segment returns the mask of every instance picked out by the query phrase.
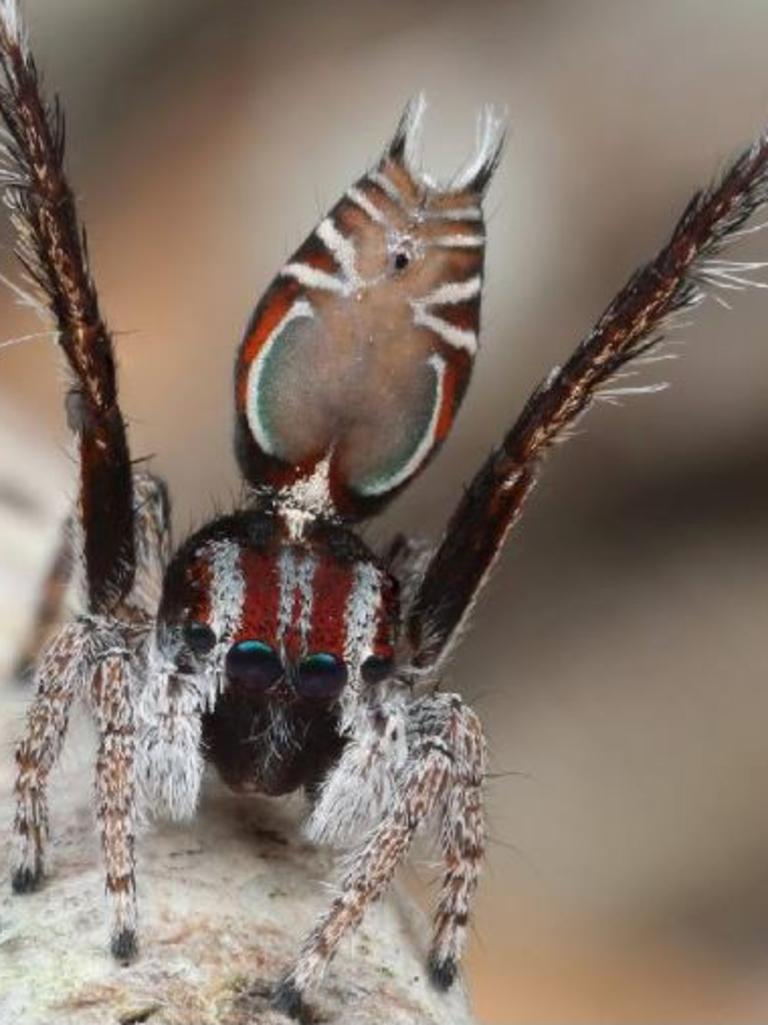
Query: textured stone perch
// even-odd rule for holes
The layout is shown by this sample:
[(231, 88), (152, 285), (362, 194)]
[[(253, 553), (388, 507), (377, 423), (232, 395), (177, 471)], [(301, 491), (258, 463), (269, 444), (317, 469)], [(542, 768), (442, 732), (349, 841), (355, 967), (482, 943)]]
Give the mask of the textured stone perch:
[[(285, 968), (301, 937), (329, 900), (327, 881), (334, 879), (331, 855), (306, 843), (295, 824), (300, 803), (238, 798), (211, 779), (205, 789), (198, 818), (188, 826), (162, 825), (144, 831), (138, 848), (142, 951), (137, 964), (121, 969), (108, 955), (100, 855), (90, 802), (93, 741), (85, 724), (75, 724), (50, 790), (52, 836), (49, 878), (39, 893), (13, 897), (6, 869), (0, 900), (0, 1021), (5, 1025), (133, 1025), (285, 1025), (286, 1018), (268, 1009), (267, 987)], [(356, 935), (344, 944), (312, 1006), (318, 1022), (348, 1025), (469, 1025), (471, 1019), (462, 989), (446, 996), (432, 991), (423, 968), (427, 944), (422, 916), (402, 893), (394, 892), (369, 913)], [(12, 742), (20, 730), (25, 703), (11, 685), (5, 685), (0, 702), (1, 818), (7, 865), (8, 827), (11, 820)]]

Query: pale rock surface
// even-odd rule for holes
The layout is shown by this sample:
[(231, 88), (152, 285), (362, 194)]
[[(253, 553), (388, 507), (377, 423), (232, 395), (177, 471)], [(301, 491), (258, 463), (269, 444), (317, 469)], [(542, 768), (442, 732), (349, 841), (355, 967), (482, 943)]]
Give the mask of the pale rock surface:
[[(56, 772), (51, 790), (52, 839), (49, 877), (39, 893), (13, 896), (7, 874), (0, 890), (0, 1025), (215, 1025), (277, 1025), (288, 1020), (269, 1010), (263, 994), (284, 969), (302, 937), (329, 900), (333, 867), (330, 853), (311, 847), (295, 826), (300, 803), (238, 798), (212, 779), (206, 787), (197, 819), (187, 826), (162, 825), (145, 829), (139, 841), (140, 960), (129, 968), (118, 967), (107, 954), (102, 872), (90, 796), (92, 738), (84, 723), (74, 724), (60, 771)], [(370, 911), (357, 934), (343, 945), (312, 1005), (317, 1021), (342, 1025), (469, 1025), (471, 1020), (463, 992), (443, 996), (432, 990), (425, 976), (426, 923), (405, 896), (396, 891)], [(0, 704), (2, 752), (0, 816), (6, 865), (11, 817), (12, 740), (22, 724), (24, 702), (6, 684)]]

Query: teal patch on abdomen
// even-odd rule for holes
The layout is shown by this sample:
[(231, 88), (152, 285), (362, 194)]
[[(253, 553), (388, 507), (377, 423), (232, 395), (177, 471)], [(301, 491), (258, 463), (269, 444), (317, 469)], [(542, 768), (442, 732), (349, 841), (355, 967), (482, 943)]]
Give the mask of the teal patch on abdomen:
[(312, 308), (306, 301), (297, 301), (268, 341), (250, 369), (248, 385), (247, 410), (248, 421), (256, 441), (265, 452), (287, 461), (299, 461), (314, 452), (328, 440), (328, 406), (323, 397), (323, 354), (322, 329), (313, 315)]
[(252, 365), (249, 375), (247, 417), (256, 441), (265, 452), (292, 464), (319, 457), (332, 450), (339, 482), (361, 496), (380, 497), (401, 485), (420, 469), (434, 447), (443, 398), (444, 358), (436, 353), (406, 367), (385, 348), (390, 339), (371, 340), (348, 321), (342, 326), (350, 331), (346, 338), (330, 337), (330, 331), (308, 302), (300, 300), (291, 307)]
[[(393, 409), (391, 418), (380, 415), (387, 410), (380, 410), (372, 433), (388, 440), (389, 444), (370, 454), (375, 456), (368, 467), (358, 461), (359, 471), (350, 475), (349, 485), (359, 494), (367, 496), (383, 495), (402, 484), (417, 472), (434, 447), (438, 422), (443, 400), (443, 382), (445, 363), (441, 356), (435, 354), (419, 367), (414, 367), (413, 384), (421, 386), (412, 390), (399, 410)], [(346, 447), (353, 447), (350, 439)]]

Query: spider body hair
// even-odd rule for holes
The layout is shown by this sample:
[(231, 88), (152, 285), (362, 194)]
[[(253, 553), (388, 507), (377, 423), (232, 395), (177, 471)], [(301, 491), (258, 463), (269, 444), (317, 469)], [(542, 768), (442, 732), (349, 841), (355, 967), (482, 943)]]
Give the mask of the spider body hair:
[(237, 356), (235, 371), (236, 452), (248, 495), (242, 509), (211, 521), (173, 550), (166, 486), (131, 461), (118, 395), (112, 339), (102, 317), (71, 189), (64, 173), (64, 129), (60, 107), (44, 101), (15, 0), (0, 0), (0, 113), (8, 133), (1, 179), (24, 272), (51, 313), (72, 381), (65, 406), (79, 449), (79, 493), (65, 560), (81, 579), (81, 613), (60, 627), (37, 661), (37, 690), (17, 753), (14, 890), (26, 893), (44, 874), (48, 826), (46, 790), (76, 700), (88, 705), (97, 723), (96, 804), (111, 910), (111, 950), (123, 962), (138, 955), (134, 826), (141, 809), (178, 818), (194, 814), (206, 757), (234, 789), (280, 795), (303, 787), (311, 798), (310, 836), (346, 849), (336, 894), (275, 989), (274, 1004), (299, 1019), (340, 942), (384, 892), (420, 827), (436, 828), (444, 868), (426, 966), (436, 988), (447, 989), (456, 977), (484, 852), (483, 786), (488, 758), (482, 725), (460, 695), (440, 692), (441, 673), (507, 535), (518, 519), (548, 448), (566, 436), (595, 399), (616, 397), (618, 373), (656, 350), (661, 331), (680, 310), (701, 301), (703, 287), (743, 288), (753, 267), (715, 258), (768, 197), (768, 138), (762, 136), (707, 190), (697, 193), (659, 254), (632, 277), (574, 353), (537, 388), (507, 434), (474, 476), (434, 549), (398, 537), (383, 555), (373, 552), (356, 533), (356, 523), (382, 508), (426, 466), (448, 434), (468, 383), (478, 345), (485, 239), (482, 202), (503, 149), (503, 123), (489, 108), (481, 115), (476, 153), (450, 183), (439, 185), (418, 168), (418, 132), (425, 105), (420, 98), (409, 105), (379, 163), (350, 187), (279, 273), (255, 308)]

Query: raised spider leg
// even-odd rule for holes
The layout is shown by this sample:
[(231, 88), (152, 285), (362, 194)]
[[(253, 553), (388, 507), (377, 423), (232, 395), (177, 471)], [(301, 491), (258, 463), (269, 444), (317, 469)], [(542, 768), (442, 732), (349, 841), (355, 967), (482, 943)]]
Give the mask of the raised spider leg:
[(739, 266), (721, 258), (723, 249), (738, 236), (739, 227), (768, 201), (768, 131), (734, 161), (717, 182), (693, 196), (667, 242), (652, 260), (635, 272), (592, 329), (560, 367), (555, 367), (530, 397), (517, 420), (471, 481), (451, 518), (441, 542), (424, 571), (406, 614), (414, 664), (424, 670), (436, 670), (452, 649), (510, 529), (515, 525), (534, 486), (542, 460), (555, 442), (566, 437), (578, 418), (600, 397), (609, 399), (647, 389), (641, 387), (623, 388), (616, 375), (628, 364), (650, 354), (660, 341), (666, 321), (681, 310), (699, 303), (705, 290), (726, 282)]
[(80, 476), (77, 517), (81, 530), (88, 612), (110, 613), (130, 590), (135, 566), (131, 464), (125, 428), (118, 402), (115, 363), (111, 337), (100, 311), (97, 293), (90, 273), (85, 236), (78, 221), (74, 196), (64, 171), (64, 123), (59, 103), (47, 104), (42, 95), (34, 59), (29, 49), (16, 0), (4, 0), (0, 7), (0, 63), (4, 80), (0, 95), (0, 110), (5, 132), (0, 154), (0, 183), (16, 234), (16, 253), (40, 298), (31, 302), (50, 311), (59, 343), (73, 378), (67, 401), (68, 420), (79, 442)]
[[(439, 900), (429, 964), (431, 977), (437, 986), (445, 989), (453, 982), (467, 924), (469, 902), (477, 882), (484, 838), (481, 789), (485, 771), (485, 743), (479, 719), (456, 695), (436, 694), (418, 700), (407, 708), (407, 758), (395, 775), (394, 801), (379, 823), (370, 830), (364, 843), (350, 854), (349, 867), (339, 885), (339, 895), (302, 945), (296, 962), (278, 986), (273, 999), (275, 1007), (300, 1019), (304, 1014), (304, 997), (319, 981), (344, 935), (358, 925), (367, 907), (381, 896), (408, 850), (418, 828), (436, 812), (446, 869)], [(343, 755), (336, 772), (346, 770)], [(327, 783), (333, 784), (333, 772)]]

